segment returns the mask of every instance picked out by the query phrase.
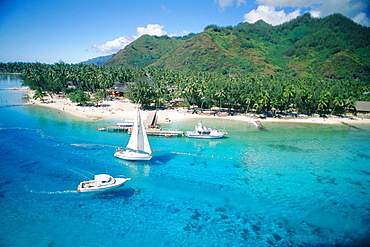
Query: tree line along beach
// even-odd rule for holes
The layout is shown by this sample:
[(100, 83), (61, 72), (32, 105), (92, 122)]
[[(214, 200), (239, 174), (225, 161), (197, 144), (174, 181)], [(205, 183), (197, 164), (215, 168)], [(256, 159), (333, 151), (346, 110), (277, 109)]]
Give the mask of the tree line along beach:
[[(163, 108), (159, 108), (157, 111), (157, 122), (158, 124), (170, 121), (179, 121), (183, 119), (200, 118), (219, 118), (242, 121), (250, 122), (258, 120), (262, 122), (284, 122), (305, 123), (328, 124), (341, 124), (346, 123), (351, 125), (362, 124), (370, 124), (370, 119), (366, 115), (362, 116), (330, 116), (320, 117), (317, 113), (311, 116), (302, 114), (300, 115), (293, 114), (284, 116), (274, 117), (267, 117), (263, 114), (253, 113), (241, 113), (231, 114), (226, 111), (222, 112), (217, 110), (211, 111), (210, 110), (206, 111), (190, 109), (185, 107), (168, 107), (167, 109)], [(82, 106), (72, 102), (68, 98), (59, 95), (54, 97), (46, 96), (43, 101), (34, 99), (33, 98), (35, 90), (31, 90), (27, 87), (22, 87), (18, 88), (9, 88), (9, 90), (18, 90), (27, 91), (27, 98), (28, 100), (26, 104), (50, 108), (82, 118), (93, 120), (105, 119), (132, 120), (134, 115), (136, 105), (132, 103), (126, 98), (117, 98), (110, 100), (106, 100), (102, 102), (97, 106)]]

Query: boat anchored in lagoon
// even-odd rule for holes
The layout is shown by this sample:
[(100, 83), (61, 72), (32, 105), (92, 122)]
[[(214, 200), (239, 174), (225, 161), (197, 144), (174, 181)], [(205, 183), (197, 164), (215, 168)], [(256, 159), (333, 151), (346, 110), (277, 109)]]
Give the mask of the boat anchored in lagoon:
[(186, 136), (192, 138), (212, 139), (222, 138), (227, 134), (227, 132), (222, 132), (215, 128), (209, 128), (204, 126), (203, 127), (201, 122), (199, 122), (194, 131), (186, 131)]
[(84, 181), (79, 184), (77, 188), (78, 193), (79, 192), (95, 192), (108, 190), (116, 188), (121, 186), (127, 181), (131, 179), (132, 178), (114, 178), (111, 176), (107, 174), (99, 174), (94, 176), (94, 180)]
[(136, 115), (134, 124), (130, 138), (125, 150), (123, 151), (119, 149), (115, 152), (114, 156), (125, 160), (140, 161), (150, 160), (152, 157), (152, 151), (148, 139), (144, 125), (140, 113), (138, 105), (136, 111)]

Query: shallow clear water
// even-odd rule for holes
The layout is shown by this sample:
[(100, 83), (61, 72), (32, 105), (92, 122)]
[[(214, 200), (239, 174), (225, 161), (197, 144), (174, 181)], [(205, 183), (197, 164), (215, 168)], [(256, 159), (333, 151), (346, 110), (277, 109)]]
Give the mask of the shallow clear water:
[[(250, 123), (218, 119), (203, 119), (204, 126), (225, 128), (229, 134), (227, 138), (216, 140), (203, 140), (183, 138), (148, 137), (155, 154), (151, 162), (127, 162), (112, 156), (117, 146), (126, 146), (128, 133), (96, 131), (96, 127), (113, 125), (120, 120), (88, 121), (79, 119), (48, 108), (21, 105), (24, 92), (1, 89), (21, 85), (15, 75), (1, 75), (0, 79), (0, 210), (0, 246), (276, 246), (364, 246), (369, 243), (370, 223), (369, 189), (370, 185), (370, 125), (359, 125), (363, 130), (349, 129), (345, 126), (335, 125), (265, 123), (266, 131), (259, 131)], [(133, 178), (125, 186), (112, 191), (97, 193), (75, 193), (78, 183), (99, 173), (108, 173), (115, 176), (122, 175)], [(193, 120), (167, 123), (161, 126), (192, 131), (197, 121)]]

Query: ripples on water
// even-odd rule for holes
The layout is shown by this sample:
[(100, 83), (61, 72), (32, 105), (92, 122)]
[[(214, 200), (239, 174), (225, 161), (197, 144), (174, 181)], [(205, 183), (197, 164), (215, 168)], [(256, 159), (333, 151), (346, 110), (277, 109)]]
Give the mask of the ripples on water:
[[(205, 125), (228, 129), (229, 137), (219, 140), (200, 140), (184, 138), (149, 137), (155, 156), (150, 162), (129, 162), (117, 159), (113, 155), (115, 148), (127, 144), (128, 137), (126, 133), (96, 131), (96, 127), (114, 124), (108, 121), (86, 122), (61, 114), (31, 106), (0, 107), (0, 149), (1, 153), (0, 178), (0, 219), (2, 230), (0, 234), (0, 246), (9, 246), (203, 246), (363, 246), (368, 243), (370, 214), (369, 198), (370, 172), (370, 127), (365, 125), (363, 131), (340, 126), (282, 124), (274, 123), (266, 124), (267, 131), (258, 131), (249, 123), (220, 120), (204, 120)], [(107, 172), (115, 176), (122, 175), (133, 178), (120, 188), (112, 191), (88, 194), (75, 193), (78, 183), (95, 174)], [(1, 90), (0, 94), (3, 104), (20, 104), (21, 93)], [(193, 129), (197, 120), (167, 123), (165, 127), (179, 128), (185, 130)]]

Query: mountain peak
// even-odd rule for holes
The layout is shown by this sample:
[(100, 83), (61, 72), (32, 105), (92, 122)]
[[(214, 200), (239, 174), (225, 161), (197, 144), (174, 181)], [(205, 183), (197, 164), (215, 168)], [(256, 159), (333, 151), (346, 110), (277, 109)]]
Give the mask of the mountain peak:
[[(340, 14), (335, 14), (322, 18), (312, 18), (311, 14), (307, 13), (302, 16), (277, 26), (273, 26), (261, 20), (253, 24), (247, 23), (241, 23), (234, 27), (220, 27), (216, 25), (208, 25), (203, 32), (182, 37), (154, 36), (145, 35), (127, 46), (105, 64), (110, 65), (122, 64), (127, 66), (144, 67), (152, 66), (166, 68), (174, 68), (184, 70), (209, 71), (217, 71), (225, 73), (246, 72), (253, 72), (273, 74), (278, 73), (285, 73), (300, 77), (328, 75), (322, 68), (329, 68), (330, 61), (334, 63), (330, 68), (330, 73), (340, 77), (353, 78), (368, 78), (370, 74), (370, 29), (357, 24)], [(346, 56), (336, 56), (336, 54), (346, 50)]]

